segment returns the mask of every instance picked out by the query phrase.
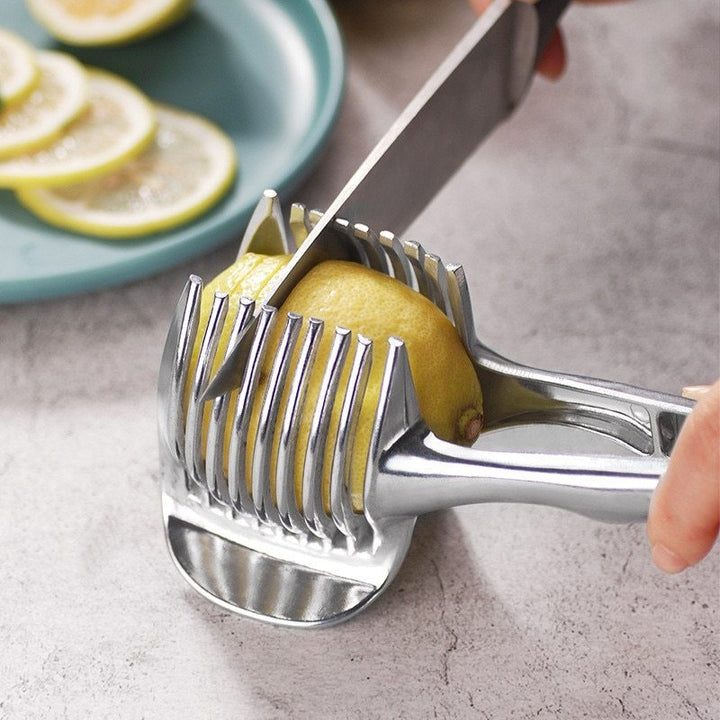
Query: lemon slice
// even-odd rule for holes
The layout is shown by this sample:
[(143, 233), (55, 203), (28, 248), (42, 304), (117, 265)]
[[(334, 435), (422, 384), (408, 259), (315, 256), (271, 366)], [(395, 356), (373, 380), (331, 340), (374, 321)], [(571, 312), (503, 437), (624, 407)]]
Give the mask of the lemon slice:
[(38, 21), (42, 24), (57, 38), (74, 45), (101, 45), (120, 44), (156, 33), (183, 18), (192, 6), (192, 0), (26, 0), (29, 8)]
[(67, 127), (66, 131), (50, 144), (32, 153), (0, 160), (0, 187), (16, 187), (30, 185), (48, 185), (66, 184), (97, 177), (115, 169), (142, 150), (152, 138), (156, 128), (156, 119), (152, 104), (143, 93), (130, 83), (111, 73), (95, 69), (87, 69), (90, 103), (85, 112)]
[(0, 158), (27, 152), (46, 145), (83, 111), (88, 101), (88, 87), (85, 70), (77, 60), (63, 53), (46, 51), (37, 53), (37, 59), (40, 70), (40, 79), (37, 87), (23, 102), (14, 104), (0, 113)]
[(222, 197), (234, 179), (236, 164), (235, 148), (230, 139), (215, 126), (201, 117), (169, 107), (157, 105), (158, 131), (153, 141), (143, 153), (113, 173), (95, 180), (57, 188), (22, 188), (17, 193), (19, 200), (29, 209), (47, 222), (82, 233), (106, 237), (129, 237), (165, 230), (185, 222), (206, 211)]
[(0, 28), (0, 111), (5, 107), (25, 97), (36, 86), (39, 76), (39, 71), (34, 51), (31, 46), (15, 34)]

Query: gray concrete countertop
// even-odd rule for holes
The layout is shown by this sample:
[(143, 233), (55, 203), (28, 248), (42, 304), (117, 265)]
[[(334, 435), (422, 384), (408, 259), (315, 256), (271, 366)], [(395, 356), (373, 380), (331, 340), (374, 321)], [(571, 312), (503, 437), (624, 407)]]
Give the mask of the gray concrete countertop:
[[(318, 632), (281, 629), (228, 614), (201, 598), (178, 576), (164, 545), (159, 500), (154, 391), (160, 354), (172, 307), (189, 272), (209, 279), (230, 262), (235, 250), (230, 245), (195, 261), (127, 286), (75, 297), (0, 308), (0, 558), (0, 718), (248, 718), (565, 718), (710, 719), (720, 716), (718, 551), (682, 575), (667, 577), (652, 568), (643, 525), (610, 526), (545, 507), (469, 506), (420, 519), (406, 562), (392, 586), (376, 604), (348, 624)], [(537, 81), (519, 113), (492, 136), (405, 235), (468, 269), (479, 332), (492, 348), (532, 365), (627, 382), (668, 392), (713, 379), (719, 373), (720, 7), (716, 0), (638, 0), (608, 7), (572, 7), (566, 17), (570, 64), (562, 82)], [(335, 0), (349, 58), (348, 91), (337, 128), (321, 161), (295, 197), (312, 206), (324, 206), (472, 20), (465, 2)]]

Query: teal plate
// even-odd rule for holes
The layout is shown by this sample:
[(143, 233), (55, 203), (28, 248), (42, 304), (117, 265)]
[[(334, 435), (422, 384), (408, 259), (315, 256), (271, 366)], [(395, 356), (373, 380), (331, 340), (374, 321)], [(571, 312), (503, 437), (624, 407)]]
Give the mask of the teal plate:
[(264, 189), (275, 188), (284, 198), (307, 174), (334, 125), (344, 89), (345, 61), (340, 31), (325, 0), (198, 0), (190, 16), (181, 24), (149, 40), (119, 48), (70, 49), (57, 43), (29, 15), (22, 0), (1, 0), (0, 25), (14, 31), (38, 47), (66, 50), (86, 63), (111, 70), (131, 80), (153, 99), (201, 114), (218, 124), (236, 143), (240, 165), (238, 180), (223, 201), (196, 221), (175, 230), (132, 241), (106, 241), (74, 234), (43, 224), (20, 205), (11, 191), (0, 190), (0, 302), (17, 302), (65, 295), (116, 285), (153, 274), (239, 237)]

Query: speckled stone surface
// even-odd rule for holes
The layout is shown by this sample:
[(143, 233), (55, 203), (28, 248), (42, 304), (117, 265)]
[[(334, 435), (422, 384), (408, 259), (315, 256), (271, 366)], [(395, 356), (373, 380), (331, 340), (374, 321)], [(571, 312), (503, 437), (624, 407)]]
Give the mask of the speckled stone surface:
[[(0, 719), (332, 718), (578, 718), (713, 719), (720, 715), (718, 549), (700, 566), (676, 577), (663, 576), (651, 566), (643, 526), (609, 526), (553, 509), (519, 506), (476, 506), (440, 513), (419, 521), (409, 555), (394, 584), (374, 606), (344, 626), (314, 632), (280, 629), (225, 613), (195, 594), (177, 574), (165, 549), (160, 515), (154, 393), (158, 364), (172, 306), (189, 272), (210, 278), (233, 258), (230, 246), (139, 283), (82, 296), (0, 308)], [(612, 379), (670, 392), (717, 376), (719, 355), (720, 185), (720, 7), (716, 0), (640, 0), (602, 8), (573, 7), (566, 18), (570, 60), (566, 77), (556, 85), (538, 79), (520, 112), (486, 143), (406, 234), (445, 257), (467, 266), (480, 334), (493, 348), (529, 364)], [(334, 4), (345, 33), (349, 60), (348, 92), (337, 129), (324, 158), (295, 196), (313, 207), (325, 205), (472, 19), (464, 2), (337, 0)]]

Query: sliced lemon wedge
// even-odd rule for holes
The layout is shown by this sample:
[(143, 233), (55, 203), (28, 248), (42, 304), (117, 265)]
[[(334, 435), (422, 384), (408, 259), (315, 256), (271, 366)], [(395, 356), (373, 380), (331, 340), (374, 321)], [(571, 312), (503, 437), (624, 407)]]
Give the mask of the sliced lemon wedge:
[(56, 52), (44, 51), (36, 54), (41, 76), (37, 87), (24, 101), (14, 104), (0, 113), (0, 159), (27, 152), (46, 145), (64, 130), (86, 107), (89, 95), (86, 73), (82, 65), (69, 55)]
[(74, 45), (102, 45), (121, 44), (157, 33), (183, 18), (188, 12), (193, 4), (192, 0), (26, 0), (28, 7), (37, 20), (57, 38)]
[(223, 132), (204, 118), (164, 105), (155, 105), (159, 128), (154, 139), (143, 153), (110, 174), (92, 181), (54, 188), (22, 188), (16, 193), (20, 202), (48, 223), (86, 234), (104, 237), (129, 237), (163, 231), (186, 222), (207, 210), (223, 196), (234, 179), (237, 161), (234, 144)]
[(34, 49), (21, 38), (7, 30), (0, 28), (0, 110), (20, 100), (28, 95), (39, 81), (39, 70)]
[(0, 187), (47, 186), (82, 181), (110, 172), (143, 150), (153, 137), (156, 127), (155, 111), (149, 99), (133, 85), (114, 74), (96, 69), (88, 69), (89, 106), (52, 144), (34, 152), (0, 160)]

